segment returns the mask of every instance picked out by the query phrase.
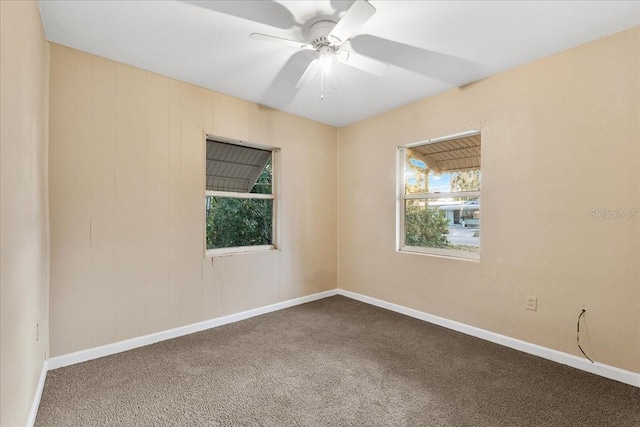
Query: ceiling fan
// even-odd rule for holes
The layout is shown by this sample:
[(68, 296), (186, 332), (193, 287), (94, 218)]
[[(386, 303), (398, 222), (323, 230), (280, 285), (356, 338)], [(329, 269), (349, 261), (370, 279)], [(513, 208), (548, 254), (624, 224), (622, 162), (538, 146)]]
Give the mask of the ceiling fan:
[(342, 45), (367, 21), (373, 16), (377, 9), (365, 0), (356, 0), (341, 19), (336, 22), (333, 17), (317, 17), (309, 21), (310, 25), (308, 31), (308, 41), (304, 42), (258, 33), (253, 33), (249, 36), (254, 39), (274, 42), (304, 50), (313, 50), (317, 52), (317, 58), (311, 62), (295, 85), (296, 89), (300, 88), (320, 71), (323, 71), (323, 86), (324, 84), (324, 75), (334, 60), (336, 60), (353, 67), (377, 76), (383, 76), (390, 67), (388, 63), (344, 49)]

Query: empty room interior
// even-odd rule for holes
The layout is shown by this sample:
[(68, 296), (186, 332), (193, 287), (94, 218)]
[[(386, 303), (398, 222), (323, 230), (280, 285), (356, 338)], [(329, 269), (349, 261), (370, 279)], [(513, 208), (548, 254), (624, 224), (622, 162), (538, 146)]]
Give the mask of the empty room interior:
[(0, 168), (1, 426), (477, 426), (640, 426), (640, 1), (271, 1), (67, 1), (1, 0), (1, 147)]

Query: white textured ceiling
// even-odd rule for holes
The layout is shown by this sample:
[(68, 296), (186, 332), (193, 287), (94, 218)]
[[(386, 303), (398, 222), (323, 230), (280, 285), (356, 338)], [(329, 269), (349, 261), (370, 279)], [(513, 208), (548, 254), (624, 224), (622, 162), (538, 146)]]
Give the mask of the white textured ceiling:
[(369, 1), (378, 10), (351, 39), (346, 48), (393, 64), (386, 76), (377, 77), (340, 63), (334, 64), (324, 99), (320, 100), (321, 88), (320, 75), (296, 91), (295, 84), (315, 53), (250, 38), (249, 34), (256, 32), (303, 41), (304, 24), (318, 15), (325, 15), (340, 19), (353, 1), (140, 1), (64, 1), (40, 0), (39, 4), (47, 38), (51, 41), (234, 96), (336, 126), (343, 126), (419, 99), (433, 95), (640, 24), (640, 2), (525, 1), (501, 2), (409, 1)]

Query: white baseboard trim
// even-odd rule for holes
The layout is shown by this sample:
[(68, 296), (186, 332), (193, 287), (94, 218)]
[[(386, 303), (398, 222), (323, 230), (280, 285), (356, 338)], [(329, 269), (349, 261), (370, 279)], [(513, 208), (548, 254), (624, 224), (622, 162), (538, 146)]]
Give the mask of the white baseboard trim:
[(30, 410), (29, 415), (26, 426), (29, 427), (33, 427), (35, 423), (36, 418), (40, 402), (43, 392), (47, 373), (48, 369), (48, 361), (44, 360), (42, 368), (37, 386), (32, 403)]
[(600, 363), (592, 363), (580, 357), (541, 346), (485, 330), (465, 324), (395, 304), (343, 289), (338, 289), (338, 294), (356, 300), (418, 319), (488, 341), (537, 356), (581, 370), (637, 387), (640, 387), (640, 374)]
[(337, 295), (338, 291), (334, 289), (262, 307), (241, 312), (188, 325), (119, 342), (50, 358), (48, 362), (48, 369), (52, 370), (84, 362), (148, 345), (235, 322), (317, 300)]
[(91, 360), (197, 332), (302, 304), (336, 295), (340, 295), (418, 319), (469, 335), (588, 372), (640, 388), (640, 374), (600, 363), (594, 364), (583, 358), (503, 335), (392, 303), (343, 289), (335, 289), (270, 305), (201, 322), (90, 349), (51, 358), (45, 363), (36, 395), (30, 416), (34, 422), (47, 371)]

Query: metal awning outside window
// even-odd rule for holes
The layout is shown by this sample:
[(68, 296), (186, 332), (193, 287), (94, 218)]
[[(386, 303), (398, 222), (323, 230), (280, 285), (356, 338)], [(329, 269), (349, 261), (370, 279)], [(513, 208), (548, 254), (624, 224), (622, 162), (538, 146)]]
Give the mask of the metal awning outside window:
[(253, 187), (262, 171), (271, 158), (271, 151), (212, 140), (207, 140), (206, 151), (206, 190), (213, 191), (225, 191), (243, 193), (249, 193)]
[(481, 143), (480, 134), (476, 134), (419, 146), (410, 149), (414, 155), (425, 162), (428, 167), (436, 173), (474, 169), (480, 168), (481, 152)]

